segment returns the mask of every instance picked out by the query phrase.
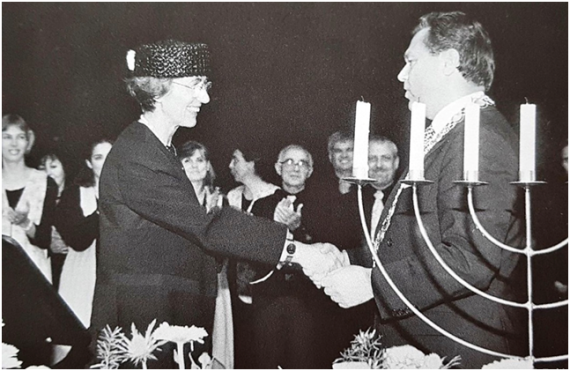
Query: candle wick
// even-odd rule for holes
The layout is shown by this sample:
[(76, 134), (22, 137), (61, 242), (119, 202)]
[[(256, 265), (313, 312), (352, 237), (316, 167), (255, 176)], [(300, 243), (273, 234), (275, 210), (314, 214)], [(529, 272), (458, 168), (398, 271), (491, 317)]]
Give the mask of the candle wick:
[(361, 100), (364, 102), (365, 102), (364, 98), (362, 97), (364, 96), (361, 96)]
[(526, 96), (525, 98), (526, 104), (529, 104), (528, 98)]

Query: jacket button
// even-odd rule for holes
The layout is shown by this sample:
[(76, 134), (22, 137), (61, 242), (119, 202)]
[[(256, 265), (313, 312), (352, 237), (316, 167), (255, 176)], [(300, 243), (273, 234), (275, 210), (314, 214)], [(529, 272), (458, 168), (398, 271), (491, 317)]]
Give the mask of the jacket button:
[(393, 246), (393, 242), (391, 238), (388, 238), (386, 241), (386, 245), (389, 247), (392, 247)]

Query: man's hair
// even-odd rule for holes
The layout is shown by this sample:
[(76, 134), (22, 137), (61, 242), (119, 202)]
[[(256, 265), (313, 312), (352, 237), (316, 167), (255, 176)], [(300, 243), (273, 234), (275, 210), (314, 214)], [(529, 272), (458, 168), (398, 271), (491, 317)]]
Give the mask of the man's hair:
[(310, 163), (311, 167), (314, 165), (313, 159), (311, 153), (305, 148), (300, 145), (294, 144), (290, 144), (282, 149), (279, 153), (278, 157), (277, 162), (280, 162), (284, 160), (283, 156), (288, 150), (293, 149), (298, 149), (305, 152), (306, 153)]
[(369, 142), (374, 142), (385, 143), (389, 145), (392, 149), (392, 151), (394, 155), (394, 157), (398, 157), (398, 150), (397, 146), (393, 141), (388, 138), (384, 136), (373, 134), (372, 133), (369, 137)]
[(457, 50), (460, 56), (460, 64), (458, 68), (465, 79), (485, 88), (485, 92), (489, 90), (493, 81), (495, 66), (493, 50), (489, 36), (480, 23), (470, 18), (463, 12), (456, 11), (447, 13), (439, 12), (433, 12), (422, 16), (413, 32), (414, 35), (425, 28), (430, 29), (424, 43), (432, 54), (451, 49)]
[(352, 134), (348, 132), (342, 131), (337, 131), (330, 135), (328, 139), (328, 145), (327, 147), (329, 156), (331, 155), (334, 145), (339, 142), (345, 142), (349, 141), (353, 142), (354, 138)]

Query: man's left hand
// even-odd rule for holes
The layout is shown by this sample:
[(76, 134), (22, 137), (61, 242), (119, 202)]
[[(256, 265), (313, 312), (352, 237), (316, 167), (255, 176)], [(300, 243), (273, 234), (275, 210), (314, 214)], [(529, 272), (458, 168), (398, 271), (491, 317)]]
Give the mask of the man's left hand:
[(326, 294), (342, 308), (349, 308), (366, 302), (374, 297), (371, 280), (371, 273), (372, 269), (354, 265), (350, 265), (339, 269), (330, 273), (324, 278), (320, 282), (323, 287)]

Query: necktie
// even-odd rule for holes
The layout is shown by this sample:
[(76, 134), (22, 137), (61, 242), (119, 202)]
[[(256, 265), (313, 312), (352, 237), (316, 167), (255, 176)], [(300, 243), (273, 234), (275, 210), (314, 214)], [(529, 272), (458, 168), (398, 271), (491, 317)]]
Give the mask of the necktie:
[(374, 239), (376, 230), (384, 207), (383, 198), (384, 194), (381, 190), (377, 190), (374, 195), (375, 199), (372, 210), (371, 221), (371, 238)]

